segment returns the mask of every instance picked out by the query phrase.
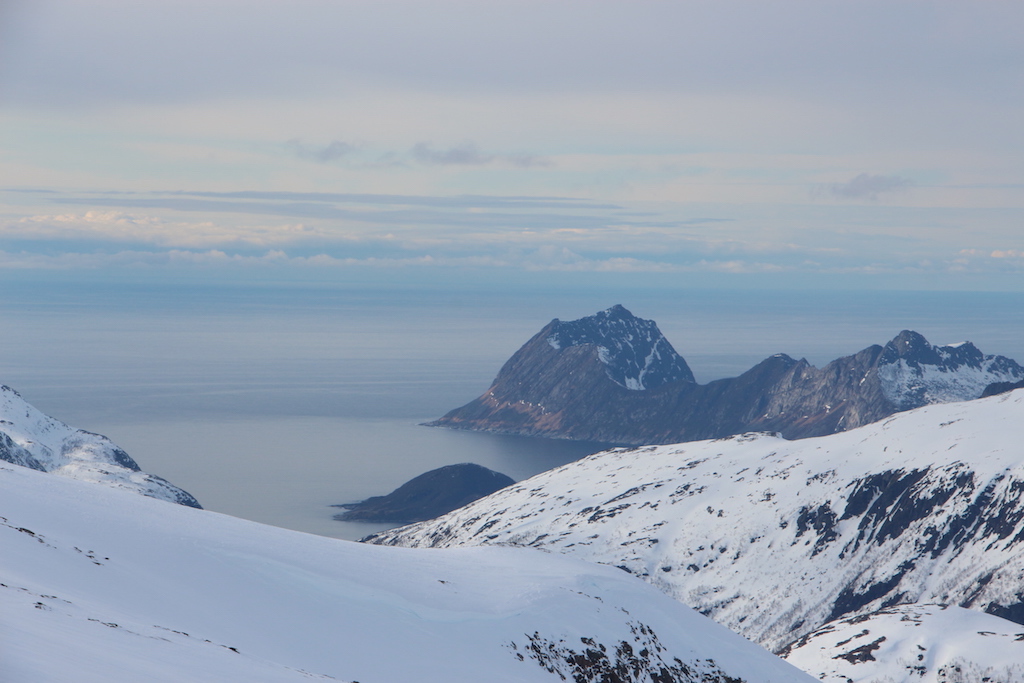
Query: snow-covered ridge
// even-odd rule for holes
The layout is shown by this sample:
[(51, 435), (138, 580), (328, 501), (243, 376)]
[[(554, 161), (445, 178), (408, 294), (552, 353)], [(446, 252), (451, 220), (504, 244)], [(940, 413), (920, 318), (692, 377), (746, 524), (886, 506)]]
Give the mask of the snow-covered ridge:
[(620, 567), (774, 651), (835, 620), (899, 604), (925, 602), (958, 605), (1020, 622), (1024, 619), (1024, 471), (1024, 390), (976, 401), (929, 406), (840, 434), (792, 442), (763, 433), (668, 446), (610, 450), (531, 478), (438, 519), (374, 535), (369, 542), (408, 546), (512, 545), (536, 547)]
[(198, 502), (191, 495), (161, 478), (141, 471), (137, 464), (130, 456), (104, 436), (74, 428), (43, 413), (29, 404), (12, 388), (0, 385), (0, 460), (37, 470), (62, 476), (130, 490), (148, 496), (193, 507), (199, 507)]
[(692, 373), (685, 361), (662, 334), (654, 321), (637, 318), (620, 304), (599, 313), (573, 321), (553, 321), (553, 329), (547, 337), (548, 343), (556, 350), (588, 343), (597, 346), (600, 361), (604, 364), (609, 378), (625, 388), (637, 391), (654, 388), (679, 380), (694, 381)]
[(0, 681), (43, 683), (133, 681), (181, 683), (338, 681), (444, 683), (467, 681), (542, 683), (618, 681), (633, 683), (810, 683), (814, 681), (787, 663), (617, 570), (526, 549), (486, 548), (428, 551), (374, 547), (284, 530), (52, 476), (0, 462)]
[(900, 411), (929, 404), (978, 399), (989, 385), (1002, 382), (1012, 383), (1024, 379), (1024, 367), (1007, 357), (984, 354), (969, 341), (942, 346), (932, 345), (920, 334), (905, 330), (885, 346), (878, 362), (877, 372), (884, 395)]

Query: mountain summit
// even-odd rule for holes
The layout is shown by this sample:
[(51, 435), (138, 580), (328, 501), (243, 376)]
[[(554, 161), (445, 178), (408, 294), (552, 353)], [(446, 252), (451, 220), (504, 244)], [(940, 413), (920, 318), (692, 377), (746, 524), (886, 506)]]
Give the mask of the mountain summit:
[(596, 347), (598, 358), (604, 365), (607, 376), (618, 385), (630, 390), (645, 390), (680, 380), (695, 382), (691, 369), (662, 334), (654, 321), (638, 318), (620, 304), (591, 316), (567, 322), (554, 319), (538, 336), (549, 330), (546, 340), (555, 351), (576, 346)]
[(884, 347), (878, 362), (880, 382), (887, 398), (901, 411), (930, 404), (980, 398), (987, 387), (993, 383), (1012, 382), (1024, 378), (1024, 368), (1011, 359), (1001, 356), (986, 355), (970, 342), (933, 347), (922, 335), (906, 329)]
[(738, 377), (697, 385), (688, 366), (651, 320), (642, 320), (619, 305), (570, 323), (554, 319), (512, 356), (483, 396), (429, 424), (453, 428), (629, 444), (671, 443), (723, 437), (748, 431), (777, 431), (787, 438), (801, 438), (839, 432), (879, 420), (894, 413), (930, 404), (976, 399), (992, 384), (1024, 380), (1024, 368), (1009, 358), (984, 354), (969, 342), (935, 347), (921, 335), (906, 329), (884, 346), (874, 345), (818, 368), (784, 354), (773, 355)]
[[(610, 431), (588, 428), (605, 420), (608, 406), (617, 406), (659, 390), (682, 385), (696, 386), (690, 368), (662, 334), (654, 321), (637, 318), (620, 304), (591, 316), (568, 322), (554, 319), (536, 334), (504, 364), (489, 390), (476, 400), (447, 414), (429, 425), (518, 434), (615, 441), (620, 431), (612, 425)], [(614, 409), (614, 422), (621, 421)]]

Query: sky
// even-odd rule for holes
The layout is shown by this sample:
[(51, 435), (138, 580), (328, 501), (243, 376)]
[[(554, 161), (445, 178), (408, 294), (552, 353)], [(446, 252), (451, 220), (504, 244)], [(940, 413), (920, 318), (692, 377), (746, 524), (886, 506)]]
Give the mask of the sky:
[(529, 0), (289, 0), (0, 0), (0, 278), (236, 279), (240, 280), (577, 283), (696, 287), (1024, 290), (1024, 4), (1014, 2), (723, 0), (713, 2)]

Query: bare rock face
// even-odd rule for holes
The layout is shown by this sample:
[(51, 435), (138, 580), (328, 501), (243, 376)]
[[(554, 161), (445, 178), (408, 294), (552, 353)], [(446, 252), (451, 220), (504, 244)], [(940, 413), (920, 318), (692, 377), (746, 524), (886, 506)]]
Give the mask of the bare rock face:
[(984, 355), (971, 342), (934, 347), (918, 333), (905, 330), (884, 346), (874, 345), (820, 368), (778, 353), (739, 376), (698, 385), (685, 361), (664, 338), (653, 321), (637, 318), (620, 305), (591, 316), (567, 323), (554, 319), (508, 360), (485, 395), (429, 424), (451, 428), (634, 445), (668, 443), (723, 437), (750, 431), (772, 431), (791, 439), (818, 436), (854, 428), (923, 405), (979, 398), (990, 383), (1024, 380), (1024, 369), (1008, 357)]

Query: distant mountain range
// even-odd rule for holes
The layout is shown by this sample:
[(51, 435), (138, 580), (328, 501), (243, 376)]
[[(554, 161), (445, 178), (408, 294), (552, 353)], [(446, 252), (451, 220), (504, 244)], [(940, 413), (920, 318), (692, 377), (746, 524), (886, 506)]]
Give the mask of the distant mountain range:
[(75, 428), (48, 416), (29, 404), (14, 390), (7, 386), (0, 386), (0, 460), (40, 471), (128, 490), (148, 496), (191, 507), (201, 507), (193, 496), (162, 478), (142, 471), (136, 462), (123, 450), (103, 436)]
[(819, 368), (781, 353), (770, 357), (738, 377), (697, 384), (689, 367), (652, 321), (638, 318), (620, 305), (570, 323), (554, 319), (514, 354), (502, 367), (491, 387), (481, 397), (429, 424), (451, 428), (634, 445), (672, 443), (724, 437), (749, 431), (775, 431), (790, 439), (831, 434), (871, 423), (898, 412), (930, 404), (979, 398), (990, 384), (1024, 381), (1024, 368), (1007, 357), (986, 355), (970, 342), (934, 347), (922, 335), (906, 329), (883, 346), (874, 345)]
[[(1024, 390), (983, 399), (922, 407), (852, 431), (794, 442), (760, 432), (676, 445), (613, 449), (527, 479), (440, 518), (370, 536), (364, 542), (411, 547), (526, 546), (616, 566), (785, 657), (822, 681), (1024, 682)], [(874, 358), (890, 352), (909, 369), (923, 363), (919, 354), (897, 354), (911, 347), (915, 337), (903, 335)], [(928, 358), (946, 360), (948, 352), (941, 347)]]

